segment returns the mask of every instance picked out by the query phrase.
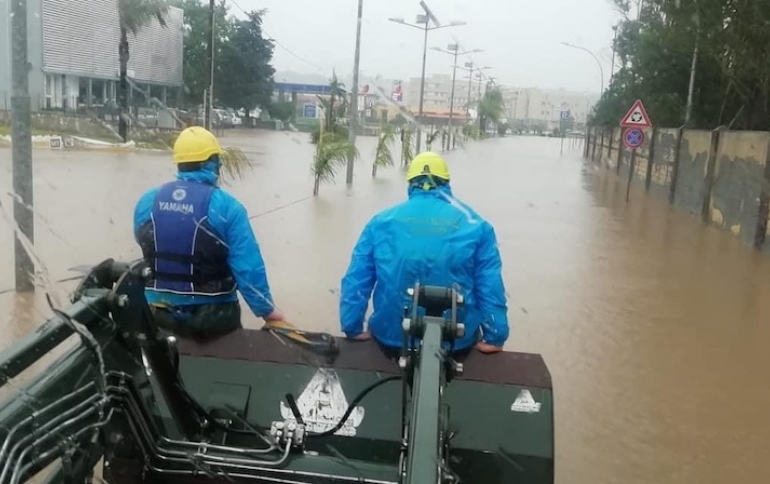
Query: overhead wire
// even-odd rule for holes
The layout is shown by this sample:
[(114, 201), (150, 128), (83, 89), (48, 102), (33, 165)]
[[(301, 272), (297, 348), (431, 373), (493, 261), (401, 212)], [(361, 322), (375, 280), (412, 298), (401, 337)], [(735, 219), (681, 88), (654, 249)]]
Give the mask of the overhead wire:
[[(295, 53), (295, 52), (284, 45), (263, 26), (262, 24), (261, 29), (268, 36), (270, 41), (271, 41), (288, 53), (299, 60), (313, 67), (325, 75), (328, 75), (328, 71), (316, 64)], [(249, 13), (243, 8), (240, 5), (236, 0), (227, 0), (245, 15), (249, 16)]]

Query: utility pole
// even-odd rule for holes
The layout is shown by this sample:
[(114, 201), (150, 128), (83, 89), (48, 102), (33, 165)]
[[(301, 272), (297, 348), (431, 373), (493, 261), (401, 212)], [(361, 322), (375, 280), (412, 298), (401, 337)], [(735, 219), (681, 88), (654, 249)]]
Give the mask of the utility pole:
[[(473, 53), (484, 52), (480, 49), (476, 49), (460, 52), (460, 45), (456, 43), (454, 44), (449, 44), (446, 50), (435, 47), (431, 48), (434, 50), (452, 55), (454, 60), (453, 66), (452, 84), (450, 98), (450, 110), (448, 124), (449, 137), (447, 141), (447, 146), (452, 147), (452, 135), (453, 113), (455, 90), (457, 63), (457, 59), (458, 55), (464, 55)], [(467, 68), (470, 63), (466, 63)], [(470, 65), (472, 68), (472, 63)]]
[(472, 83), (474, 78), (472, 73), (477, 72), (477, 76), (479, 81), (479, 97), (478, 101), (480, 102), (481, 96), (481, 87), (480, 87), (482, 71), (488, 69), (492, 69), (489, 66), (485, 67), (475, 67), (473, 62), (467, 62), (464, 67), (458, 66), (458, 68), (469, 71), (468, 82), (468, 101), (466, 109), (466, 116), (470, 118), (469, 110), (473, 103), (471, 98), (472, 94)]
[(430, 16), (426, 14), (424, 17), (425, 18), (424, 31), (424, 40), (422, 64), (422, 68), (420, 90), (418, 113), (417, 138), (416, 141), (416, 154), (419, 154), (421, 149), (422, 133), (421, 127), (423, 120), (424, 94), (425, 75), (427, 51), (427, 41), (429, 28)]
[(481, 105), (482, 99), (481, 88), (482, 74), (480, 69), (478, 75), (478, 96), (477, 115), (480, 133), (483, 137), (482, 126)]
[(467, 104), (466, 112), (468, 111), (471, 105), (471, 94), (473, 75), (474, 70), (474, 66), (472, 62), (468, 63), (466, 63), (466, 67), (469, 67), (469, 81), (468, 85)]
[(699, 47), (699, 39), (696, 39), (695, 47), (694, 47), (691, 66), (691, 70), (689, 82), (687, 103), (686, 107), (685, 120), (685, 126), (689, 126), (691, 118), (694, 94), (694, 87), (696, 75), (698, 53)]
[(688, 95), (684, 122), (685, 127), (689, 127), (691, 118), (694, 94), (694, 87), (696, 75), (697, 63), (700, 39), (700, 21), (698, 11), (698, 5), (697, 0), (695, 2), (695, 8), (696, 36), (692, 59), (691, 68), (688, 91)]
[(447, 148), (452, 150), (452, 145), (453, 133), (452, 129), (453, 113), (454, 104), (455, 86), (456, 78), (457, 60), (459, 45), (454, 43), (454, 51), (453, 68), (452, 83), (450, 97), (450, 108), (448, 124), (448, 131)]
[[(421, 140), (422, 138), (421, 125), (423, 113), (425, 74), (427, 53), (427, 40), (429, 31), (443, 28), (466, 25), (466, 23), (461, 21), (453, 21), (448, 24), (441, 25), (438, 20), (428, 7), (424, 0), (420, 0), (420, 5), (425, 13), (417, 16), (416, 23), (412, 24), (406, 22), (401, 18), (390, 18), (387, 20), (397, 23), (422, 30), (424, 30), (424, 38), (422, 68), (421, 83), (419, 101), (417, 130), (416, 131), (417, 138), (416, 143), (416, 152), (419, 153), (421, 149)], [(431, 20), (435, 26), (430, 26)]]
[[(358, 0), (358, 6), (354, 62), (353, 83), (351, 91), (351, 95), (349, 127), (349, 141), (352, 147), (355, 147), (356, 141), (356, 133), (358, 125), (358, 108), (360, 52), (361, 31), (362, 21), (363, 0)], [(351, 186), (353, 181), (355, 153), (352, 148), (347, 158), (346, 175), (346, 185)]]
[(14, 230), (15, 278), (16, 290), (20, 292), (34, 291), (34, 264), (20, 237), (25, 237), (34, 244), (33, 176), (32, 166), (31, 119), (31, 102), (29, 92), (27, 37), (27, 0), (12, 0), (12, 16), (11, 20), (12, 38), (12, 159), (14, 202), (14, 219), (18, 230)]
[(209, 35), (208, 58), (208, 72), (210, 77), (207, 92), (207, 98), (208, 102), (204, 103), (204, 125), (206, 129), (211, 130), (212, 128), (213, 91), (214, 79), (214, 34), (215, 8), (215, 0), (209, 0)]
[(610, 86), (612, 83), (612, 81), (614, 77), (615, 66), (616, 48), (617, 36), (618, 26), (616, 25), (612, 28), (614, 32), (612, 55), (611, 69), (610, 78)]

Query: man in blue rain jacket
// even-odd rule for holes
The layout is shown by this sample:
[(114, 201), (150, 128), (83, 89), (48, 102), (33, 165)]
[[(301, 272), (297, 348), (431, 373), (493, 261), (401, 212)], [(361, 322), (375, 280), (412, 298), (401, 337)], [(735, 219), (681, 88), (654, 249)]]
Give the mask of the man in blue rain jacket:
[[(457, 351), (474, 347), (488, 354), (500, 351), (509, 334), (505, 289), (501, 274), (501, 262), (493, 227), (470, 208), (453, 198), (449, 182), (450, 178), (446, 163), (437, 153), (425, 152), (417, 156), (411, 163), (407, 173), (409, 199), (376, 215), (365, 227), (354, 249), (350, 265), (341, 283), (340, 317), (342, 330), (348, 338), (364, 340), (372, 337), (384, 348), (401, 348), (403, 308), (411, 306), (411, 297), (405, 292), (417, 282), (426, 285), (451, 286), (456, 283), (464, 296), (465, 336), (454, 344)], [(368, 322), (368, 332), (364, 331), (365, 315), (373, 291), (373, 312)]]
[(237, 295), (238, 290), (254, 314), (268, 321), (285, 319), (283, 314), (274, 306), (263, 260), (245, 209), (237, 199), (218, 187), (222, 150), (216, 137), (206, 129), (196, 126), (182, 130), (174, 145), (173, 158), (178, 170), (177, 179), (145, 193), (136, 204), (134, 216), (134, 233), (145, 260), (153, 270), (153, 279), (146, 285), (145, 296), (160, 327), (181, 336), (200, 337), (219, 336), (241, 327), (241, 315)]

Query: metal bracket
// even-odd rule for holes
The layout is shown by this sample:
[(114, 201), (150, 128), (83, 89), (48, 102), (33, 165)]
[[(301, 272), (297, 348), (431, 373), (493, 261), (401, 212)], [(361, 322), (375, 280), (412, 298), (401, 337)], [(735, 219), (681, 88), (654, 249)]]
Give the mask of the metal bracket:
[(269, 433), (271, 439), (277, 446), (282, 447), (290, 446), (295, 451), (300, 451), (304, 450), (306, 434), (306, 429), (304, 424), (288, 421), (273, 421)]

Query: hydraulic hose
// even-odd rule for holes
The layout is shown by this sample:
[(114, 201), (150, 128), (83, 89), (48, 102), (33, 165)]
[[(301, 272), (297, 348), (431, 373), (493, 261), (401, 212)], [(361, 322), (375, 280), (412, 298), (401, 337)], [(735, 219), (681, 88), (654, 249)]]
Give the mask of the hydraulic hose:
[(379, 380), (362, 390), (352, 401), (344, 414), (338, 423), (330, 429), (321, 433), (315, 434), (308, 434), (306, 438), (317, 438), (331, 436), (341, 429), (356, 406), (372, 391), (378, 387), (392, 381), (400, 380), (403, 377), (399, 376), (392, 376)]

